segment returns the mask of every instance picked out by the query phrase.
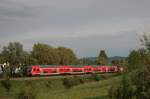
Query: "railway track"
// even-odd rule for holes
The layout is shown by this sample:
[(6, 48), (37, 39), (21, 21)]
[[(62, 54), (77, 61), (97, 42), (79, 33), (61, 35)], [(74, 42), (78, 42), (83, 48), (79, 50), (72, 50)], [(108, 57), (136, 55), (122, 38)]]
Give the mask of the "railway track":
[[(39, 80), (42, 79), (40, 80), (45, 79), (56, 79), (67, 78), (71, 78), (76, 76), (79, 77), (88, 77), (92, 75), (93, 74), (80, 74), (76, 75), (58, 75), (46, 76), (42, 76), (28, 77), (20, 77), (10, 78), (10, 80)], [(5, 79), (0, 79), (0, 80), (4, 80)]]
[[(52, 80), (56, 79), (67, 78), (72, 78), (76, 76), (77, 77), (89, 77), (93, 75), (91, 74), (78, 74), (74, 75), (55, 75), (47, 76), (43, 76), (29, 77), (20, 77), (10, 78), (10, 80), (37, 80), (50, 79), (54, 79)], [(109, 73), (108, 75), (113, 75), (117, 73), (115, 73)], [(102, 73), (104, 74), (97, 74), (100, 75), (105, 75), (107, 74)], [(0, 80), (4, 80), (5, 79), (0, 79)]]

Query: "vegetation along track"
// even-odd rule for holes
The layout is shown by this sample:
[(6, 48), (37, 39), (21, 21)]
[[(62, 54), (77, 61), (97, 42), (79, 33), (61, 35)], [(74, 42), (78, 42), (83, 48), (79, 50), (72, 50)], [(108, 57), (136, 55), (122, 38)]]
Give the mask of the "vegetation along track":
[[(58, 75), (44, 76), (40, 76), (26, 77), (18, 77), (10, 78), (10, 80), (32, 80), (45, 79), (54, 79), (67, 78), (71, 78), (76, 76), (77, 77), (89, 77), (93, 75), (91, 74), (78, 74), (74, 75)], [(118, 73), (105, 73), (107, 74), (102, 73), (100, 74), (96, 74), (99, 75), (115, 75)], [(2, 77), (0, 80), (4, 80)]]

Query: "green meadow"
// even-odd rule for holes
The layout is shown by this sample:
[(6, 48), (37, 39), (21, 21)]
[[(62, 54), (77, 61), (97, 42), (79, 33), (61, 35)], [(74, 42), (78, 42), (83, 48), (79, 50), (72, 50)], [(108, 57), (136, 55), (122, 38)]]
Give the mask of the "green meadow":
[(4, 86), (3, 87), (1, 82), (0, 89), (0, 99), (26, 99), (25, 97), (23, 98), (20, 97), (25, 96), (34, 96), (33, 99), (108, 99), (108, 89), (112, 86), (110, 85), (117, 84), (120, 80), (120, 76), (115, 74), (105, 74), (101, 75), (98, 75), (99, 80), (97, 80), (93, 77), (80, 77), (66, 78), (73, 81), (70, 83), (76, 83), (72, 86), (68, 88), (67, 89), (63, 83), (63, 79), (65, 78), (51, 79), (52, 78), (45, 79), (27, 80), (13, 80), (9, 81), (10, 83), (10, 88), (8, 91)]

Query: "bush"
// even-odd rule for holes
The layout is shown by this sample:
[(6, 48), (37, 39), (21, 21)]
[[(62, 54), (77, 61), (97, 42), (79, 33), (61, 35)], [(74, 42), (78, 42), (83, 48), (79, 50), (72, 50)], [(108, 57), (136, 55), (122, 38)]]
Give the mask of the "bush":
[(11, 83), (9, 79), (8, 78), (6, 79), (1, 81), (1, 85), (5, 88), (7, 92), (9, 92), (11, 88)]
[(24, 86), (19, 93), (17, 95), (16, 99), (36, 99), (37, 94), (36, 90), (36, 86), (34, 82), (33, 84), (33, 81), (27, 81), (29, 80), (23, 82), (26, 82), (24, 83), (25, 85), (24, 84), (25, 88)]
[(67, 78), (63, 78), (62, 80), (63, 84), (67, 90), (68, 89), (69, 89), (73, 87), (74, 85), (73, 81)]
[(115, 88), (117, 87), (111, 86), (108, 91), (108, 97), (111, 99), (113, 99), (114, 98), (116, 89)]
[(136, 99), (134, 95), (135, 95), (135, 90), (136, 90), (134, 85), (132, 85), (130, 80), (131, 79), (127, 78), (124, 74), (123, 77), (119, 85), (117, 86), (111, 86), (111, 87), (108, 91), (108, 95), (110, 99)]
[(79, 78), (79, 82), (80, 84), (84, 84), (85, 82), (86, 81), (82, 78)]
[(96, 74), (92, 74), (92, 79), (95, 81), (99, 81), (100, 79), (100, 77)]
[(45, 83), (46, 87), (51, 88), (51, 84), (52, 84), (51, 80), (47, 80), (49, 81), (45, 81)]
[(30, 92), (22, 91), (21, 91), (17, 96), (17, 98), (15, 99), (36, 99), (35, 93), (34, 95), (30, 90)]
[(63, 78), (62, 81), (64, 86), (68, 89), (72, 88), (72, 87), (77, 85), (82, 84), (84, 83), (84, 79), (79, 77), (74, 76), (73, 78)]

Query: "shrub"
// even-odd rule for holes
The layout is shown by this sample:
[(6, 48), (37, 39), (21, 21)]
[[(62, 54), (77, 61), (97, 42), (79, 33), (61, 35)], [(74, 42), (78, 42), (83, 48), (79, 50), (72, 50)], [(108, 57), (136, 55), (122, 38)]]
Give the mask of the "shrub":
[(11, 88), (11, 83), (9, 79), (8, 78), (6, 79), (1, 81), (1, 85), (5, 88), (7, 92), (9, 92)]
[(63, 78), (62, 80), (63, 84), (67, 90), (68, 89), (69, 89), (73, 87), (74, 85), (72, 81), (73, 80), (71, 80), (67, 78)]
[(86, 81), (82, 78), (79, 78), (79, 82), (80, 84), (84, 84), (85, 82)]
[(34, 94), (32, 93), (34, 92), (28, 91), (30, 92), (22, 91), (17, 95), (17, 98), (15, 99), (36, 99), (36, 95)]
[(33, 84), (33, 81), (27, 81), (29, 80), (23, 82), (26, 82), (24, 83), (25, 85), (24, 84), (25, 88), (24, 86), (22, 90), (21, 88), (21, 91), (17, 94), (16, 99), (36, 99), (37, 94), (36, 90), (36, 86), (34, 82)]
[(100, 79), (100, 77), (96, 74), (92, 74), (92, 79), (95, 81), (99, 81)]
[(112, 86), (108, 91), (108, 95), (110, 99), (136, 99), (134, 95), (135, 95), (135, 86), (132, 85), (130, 81), (130, 79), (123, 75), (123, 77), (119, 85), (117, 86)]
[(68, 89), (72, 88), (74, 86), (84, 83), (84, 80), (81, 78), (75, 76), (72, 78), (63, 78), (62, 81), (64, 86)]
[(51, 80), (49, 80), (45, 82), (46, 87), (51, 88), (51, 84), (52, 84)]

